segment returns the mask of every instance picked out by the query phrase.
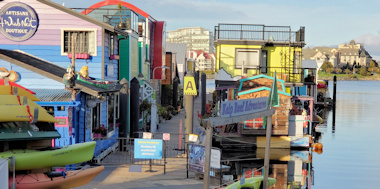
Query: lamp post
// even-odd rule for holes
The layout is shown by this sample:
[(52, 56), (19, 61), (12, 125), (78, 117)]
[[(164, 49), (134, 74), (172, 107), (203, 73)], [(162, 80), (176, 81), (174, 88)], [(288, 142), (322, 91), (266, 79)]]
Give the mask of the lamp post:
[(170, 69), (169, 68), (168, 66), (159, 66), (161, 67), (157, 67), (153, 69), (153, 79), (155, 79), (154, 75), (155, 77), (155, 70), (158, 68)]

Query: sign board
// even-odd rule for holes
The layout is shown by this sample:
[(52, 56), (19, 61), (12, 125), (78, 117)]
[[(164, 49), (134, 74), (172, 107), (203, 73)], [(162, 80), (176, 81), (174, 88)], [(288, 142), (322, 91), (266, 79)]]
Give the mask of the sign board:
[(134, 158), (137, 159), (162, 159), (162, 155), (163, 149), (162, 140), (156, 139), (135, 139), (134, 146)]
[(167, 141), (170, 140), (170, 133), (163, 133), (163, 140)]
[(192, 142), (196, 142), (198, 139), (198, 135), (194, 134), (189, 134), (189, 141)]
[[(189, 170), (192, 171), (202, 173), (204, 172), (205, 158), (205, 146), (198, 145), (194, 144), (189, 144)], [(213, 148), (212, 150), (211, 148), (211, 160), (210, 167), (219, 169), (220, 167), (220, 163), (221, 153), (220, 149)]]
[(7, 4), (0, 9), (0, 32), (7, 38), (11, 40), (19, 42), (24, 41), (30, 38), (34, 35), (37, 30), (39, 24), (39, 20), (37, 14), (33, 8), (26, 4), (18, 2), (13, 2)]
[(143, 132), (143, 139), (152, 139), (152, 133), (148, 132)]
[(221, 117), (231, 117), (243, 115), (258, 112), (263, 111), (267, 109), (267, 97), (263, 97), (259, 98), (254, 98), (241, 100), (223, 101), (221, 105)]
[(194, 77), (190, 76), (185, 76), (184, 79), (184, 95), (197, 95), (197, 91), (195, 83), (195, 81)]

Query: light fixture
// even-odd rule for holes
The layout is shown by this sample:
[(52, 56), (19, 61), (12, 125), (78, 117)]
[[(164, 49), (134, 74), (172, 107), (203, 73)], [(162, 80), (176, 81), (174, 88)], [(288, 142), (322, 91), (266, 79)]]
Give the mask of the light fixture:
[(161, 67), (157, 67), (153, 69), (153, 79), (155, 79), (154, 75), (155, 77), (155, 70), (158, 68), (170, 69), (169, 68), (168, 66), (159, 66)]
[(139, 71), (138, 78), (141, 79), (139, 80), (144, 79), (144, 75), (140, 72)]

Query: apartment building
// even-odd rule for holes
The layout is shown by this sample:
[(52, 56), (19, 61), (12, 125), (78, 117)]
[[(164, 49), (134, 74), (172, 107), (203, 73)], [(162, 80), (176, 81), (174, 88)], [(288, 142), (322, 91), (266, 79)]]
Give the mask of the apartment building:
[(214, 52), (213, 41), (213, 33), (206, 29), (201, 27), (188, 27), (184, 28), (179, 28), (178, 30), (174, 31), (167, 31), (166, 42), (171, 43), (186, 43), (187, 45), (187, 50), (202, 50), (208, 53), (212, 53)]

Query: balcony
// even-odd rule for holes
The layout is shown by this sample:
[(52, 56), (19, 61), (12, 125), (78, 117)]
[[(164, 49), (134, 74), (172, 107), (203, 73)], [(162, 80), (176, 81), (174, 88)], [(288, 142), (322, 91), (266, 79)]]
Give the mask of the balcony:
[[(277, 78), (285, 81), (285, 86), (296, 86), (311, 85), (315, 85), (316, 80), (315, 82), (316, 75), (314, 70), (311, 71), (307, 68), (297, 68), (277, 67), (260, 67), (255, 70), (257, 70), (257, 74), (262, 74), (267, 75), (273, 77), (274, 75), (275, 70)], [(309, 70), (307, 73), (308, 73), (308, 77), (305, 77), (306, 70)]]
[(291, 31), (290, 26), (268, 26), (262, 25), (240, 24), (218, 24), (218, 26), (215, 26), (214, 34), (214, 41), (221, 40), (248, 40), (257, 41), (274, 42), (293, 43), (297, 43), (304, 44), (304, 40), (305, 28), (301, 27), (297, 32)]

